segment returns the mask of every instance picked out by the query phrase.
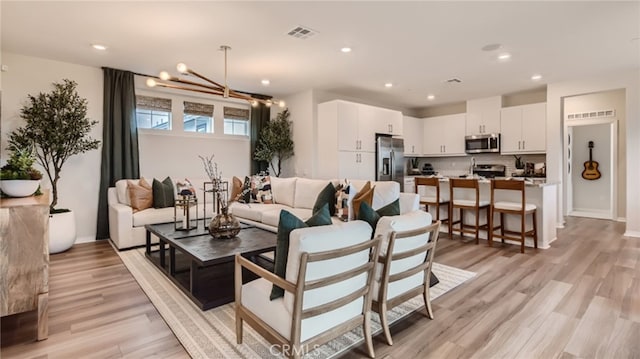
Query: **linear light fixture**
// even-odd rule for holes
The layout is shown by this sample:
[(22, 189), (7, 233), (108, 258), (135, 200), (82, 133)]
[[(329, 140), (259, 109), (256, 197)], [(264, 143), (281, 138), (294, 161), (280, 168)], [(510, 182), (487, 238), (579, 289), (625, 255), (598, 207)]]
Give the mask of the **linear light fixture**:
[(280, 100), (268, 99), (263, 99), (257, 98), (245, 93), (231, 89), (227, 83), (227, 53), (232, 47), (223, 44), (219, 49), (224, 52), (224, 85), (210, 79), (189, 68), (186, 64), (182, 63), (176, 64), (177, 71), (184, 75), (194, 76), (208, 84), (183, 79), (173, 76), (166, 71), (160, 72), (159, 77), (162, 81), (158, 81), (153, 78), (148, 78), (146, 82), (147, 86), (152, 87), (156, 86), (176, 89), (196, 92), (231, 98), (241, 99), (248, 102), (253, 106), (257, 106), (260, 102), (269, 107), (274, 104), (276, 104), (281, 107), (285, 107), (285, 102)]

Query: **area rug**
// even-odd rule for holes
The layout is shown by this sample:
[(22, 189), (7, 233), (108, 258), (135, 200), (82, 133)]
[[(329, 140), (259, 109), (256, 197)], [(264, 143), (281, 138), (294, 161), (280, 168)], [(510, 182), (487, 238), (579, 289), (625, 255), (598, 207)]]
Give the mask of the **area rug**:
[[(245, 323), (243, 345), (236, 345), (234, 308), (232, 303), (208, 310), (203, 312), (151, 263), (144, 257), (144, 249), (135, 249), (118, 253), (123, 262), (189, 354), (193, 358), (266, 358), (279, 356), (271, 345)], [(434, 263), (432, 269), (440, 281), (430, 290), (432, 300), (474, 277), (475, 273), (440, 264)], [(358, 345), (364, 341), (361, 328), (357, 328), (307, 354), (311, 358), (332, 358)], [(392, 310), (389, 314), (390, 322), (392, 323), (416, 310), (424, 307), (422, 297), (418, 296)], [(372, 314), (372, 330), (375, 335), (382, 331), (377, 313)]]

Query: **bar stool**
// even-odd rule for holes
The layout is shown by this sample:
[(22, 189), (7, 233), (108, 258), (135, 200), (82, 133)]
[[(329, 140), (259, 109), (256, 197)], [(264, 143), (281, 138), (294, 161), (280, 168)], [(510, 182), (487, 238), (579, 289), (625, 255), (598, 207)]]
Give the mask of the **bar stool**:
[[(490, 227), (493, 229), (489, 236), (489, 245), (492, 247), (493, 237), (501, 238), (503, 243), (507, 239), (521, 242), (521, 253), (524, 253), (525, 241), (525, 237), (532, 237), (534, 242), (534, 248), (538, 248), (537, 228), (536, 219), (536, 205), (525, 202), (525, 182), (520, 180), (491, 180), (491, 204)], [(495, 202), (495, 190), (519, 191), (521, 194), (521, 202), (504, 202), (506, 201)], [(505, 214), (510, 214), (519, 215), (521, 220), (521, 227), (519, 232), (517, 231), (506, 230), (504, 220)], [(533, 225), (531, 230), (525, 231), (526, 214), (532, 214), (532, 221)], [(495, 211), (500, 214), (500, 225), (493, 228), (493, 221)], [(493, 233), (495, 229), (500, 229), (500, 235)], [(518, 235), (516, 236), (508, 236), (510, 235)]]
[[(464, 233), (470, 233), (475, 235), (475, 242), (479, 245), (479, 232), (482, 228), (487, 231), (487, 237), (489, 237), (490, 216), (490, 202), (485, 200), (480, 200), (479, 191), (479, 183), (477, 179), (470, 179), (452, 178), (449, 180), (450, 192), (449, 221), (449, 236), (452, 237), (453, 232), (459, 232), (462, 237)], [(455, 197), (455, 188), (475, 190), (475, 199), (459, 199)], [(475, 225), (464, 224), (464, 210), (470, 210), (474, 212), (475, 218)], [(480, 210), (486, 209), (486, 222), (483, 226), (479, 224)], [(453, 221), (453, 212), (456, 208), (459, 209), (459, 220)], [(459, 228), (454, 228), (454, 224), (460, 224)]]
[(436, 210), (436, 214), (434, 222), (439, 220), (443, 223), (448, 223), (449, 218), (444, 219), (440, 220), (440, 206), (447, 206), (447, 213), (449, 213), (449, 193), (440, 193), (440, 179), (433, 177), (415, 177), (415, 192), (419, 194), (419, 186), (435, 187), (435, 196), (428, 195), (426, 196), (420, 196), (420, 205), (425, 205), (425, 211), (429, 212), (429, 206), (434, 206)]

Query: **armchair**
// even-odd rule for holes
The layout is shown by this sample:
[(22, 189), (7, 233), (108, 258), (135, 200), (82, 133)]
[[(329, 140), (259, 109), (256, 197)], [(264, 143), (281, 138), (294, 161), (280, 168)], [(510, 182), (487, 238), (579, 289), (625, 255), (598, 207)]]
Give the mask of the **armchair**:
[[(235, 264), (235, 290), (236, 332), (238, 345), (243, 343), (243, 322), (246, 322), (271, 343), (277, 345), (279, 350), (287, 357), (298, 358), (318, 346), (359, 326), (363, 328), (369, 356), (374, 357), (370, 323), (371, 311), (371, 287), (375, 262), (378, 255), (379, 238), (371, 239), (372, 228), (364, 221), (355, 221), (342, 224), (298, 229), (291, 232), (286, 275), (285, 280), (237, 254)], [(285, 298), (268, 299), (274, 283), (285, 290)], [(261, 277), (243, 285), (241, 276), (244, 268)]]
[(373, 297), (372, 310), (379, 314), (382, 327), (388, 344), (393, 346), (387, 315), (388, 310), (422, 293), (428, 317), (433, 320), (433, 314), (429, 294), (431, 271), (439, 231), (440, 221), (431, 224), (431, 214), (419, 211), (406, 215), (394, 217), (384, 217), (380, 219), (376, 232), (382, 238), (380, 255), (378, 261), (372, 293)]

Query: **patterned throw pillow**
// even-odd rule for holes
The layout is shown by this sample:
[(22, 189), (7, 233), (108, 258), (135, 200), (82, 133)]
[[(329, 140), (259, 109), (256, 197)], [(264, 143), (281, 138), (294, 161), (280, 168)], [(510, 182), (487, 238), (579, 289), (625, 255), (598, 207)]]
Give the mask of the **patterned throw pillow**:
[(271, 186), (270, 177), (267, 175), (255, 175), (251, 177), (251, 202), (254, 203), (272, 204), (273, 200), (271, 190)]

